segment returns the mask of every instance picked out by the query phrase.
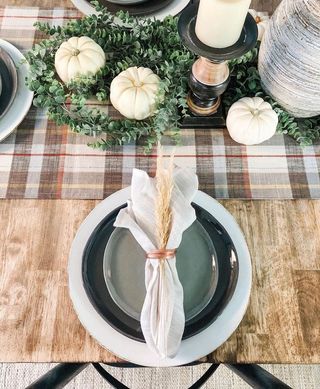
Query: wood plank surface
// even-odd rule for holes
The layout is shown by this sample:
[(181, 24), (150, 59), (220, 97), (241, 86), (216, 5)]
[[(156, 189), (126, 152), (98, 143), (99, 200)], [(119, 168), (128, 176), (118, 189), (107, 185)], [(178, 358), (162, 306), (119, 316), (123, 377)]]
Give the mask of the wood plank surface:
[[(1, 200), (0, 205), (0, 324), (0, 362), (91, 361), (116, 361), (115, 357), (97, 344), (82, 327), (74, 311), (68, 294), (67, 275), (67, 263), (70, 246), (77, 229), (85, 217), (98, 202), (82, 200)], [(320, 363), (320, 321), (319, 317), (320, 295), (320, 201), (303, 200), (295, 201), (254, 201), (226, 200), (221, 202), (231, 212), (239, 223), (246, 237), (252, 257), (253, 271), (253, 285), (249, 308), (239, 328), (224, 345), (207, 358), (211, 361), (227, 362), (292, 363)]]

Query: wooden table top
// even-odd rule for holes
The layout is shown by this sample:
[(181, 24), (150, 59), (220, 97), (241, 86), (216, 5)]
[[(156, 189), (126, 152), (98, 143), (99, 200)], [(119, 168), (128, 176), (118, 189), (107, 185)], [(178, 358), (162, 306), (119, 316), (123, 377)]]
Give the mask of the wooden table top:
[[(84, 329), (77, 318), (69, 298), (67, 279), (67, 261), (72, 240), (80, 224), (98, 201), (76, 200), (1, 200), (0, 205), (0, 312), (0, 362), (87, 361), (116, 361), (115, 357), (97, 344)], [(256, 201), (226, 200), (221, 203), (227, 208), (239, 223), (247, 240), (253, 263), (253, 284), (250, 303), (246, 314), (240, 326), (227, 342), (207, 358), (211, 361), (254, 363), (320, 363), (320, 320), (319, 316), (320, 296), (320, 201), (305, 200), (287, 201)]]
[[(75, 200), (0, 200), (0, 300), (0, 362), (90, 362), (94, 361), (115, 362), (117, 358), (97, 344), (81, 325), (74, 311), (68, 294), (67, 273), (67, 261), (72, 240), (80, 224), (99, 201)], [(320, 201), (313, 200), (279, 201), (258, 201), (226, 200), (221, 203), (227, 208), (239, 223), (247, 240), (252, 257), (253, 271), (253, 284), (250, 302), (246, 315), (235, 333), (217, 350), (203, 360), (215, 362), (240, 363), (320, 363), (320, 221)], [(72, 3), (64, 0), (7, 0), (5, 5), (54, 6), (72, 7)], [(280, 0), (258, 0), (251, 3), (256, 9), (272, 11)]]

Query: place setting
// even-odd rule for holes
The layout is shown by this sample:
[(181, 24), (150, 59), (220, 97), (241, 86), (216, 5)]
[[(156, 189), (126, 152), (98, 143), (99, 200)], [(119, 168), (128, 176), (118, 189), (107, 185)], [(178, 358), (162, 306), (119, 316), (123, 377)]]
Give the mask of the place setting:
[[(116, 13), (120, 11), (127, 12), (132, 16), (142, 17), (152, 17), (162, 21), (167, 15), (175, 16), (178, 14), (189, 4), (190, 0), (156, 0), (158, 1), (150, 0), (102, 0), (98, 2), (103, 6), (107, 8), (109, 12)], [(90, 0), (71, 0), (74, 5), (82, 12), (87, 15), (98, 13)]]
[[(319, 304), (317, 241), (320, 229), (317, 216), (320, 193), (320, 72), (320, 6), (318, 0), (285, 0), (272, 2), (243, 0), (72, 0), (73, 8), (58, 0), (49, 0), (49, 8), (32, 4), (32, 0), (21, 0), (26, 6), (6, 6), (0, 13), (0, 206), (3, 235), (7, 244), (0, 246), (2, 330), (0, 360), (19, 362), (62, 362), (29, 387), (62, 387), (90, 363), (113, 387), (128, 388), (109, 373), (110, 367), (168, 368), (195, 367), (195, 376), (202, 376), (190, 388), (200, 388), (222, 363), (253, 387), (290, 388), (259, 365), (267, 363), (317, 363), (319, 359), (319, 339), (305, 335), (318, 333), (317, 308)], [(196, 366), (204, 362), (212, 364), (207, 372), (197, 370)], [(146, 387), (158, 387), (160, 383), (149, 377)]]
[(25, 84), (25, 79), (27, 76), (29, 69), (24, 56), (17, 48), (8, 42), (0, 39), (0, 141), (1, 141), (11, 134), (20, 123), (28, 112), (32, 103), (33, 97), (33, 92), (30, 91)]
[[(205, 356), (225, 341), (237, 327), (246, 311), (251, 289), (251, 263), (247, 244), (239, 227), (227, 210), (211, 197), (198, 190), (198, 178), (191, 170), (173, 167), (173, 159), (169, 158), (168, 167), (164, 167), (165, 160), (159, 148), (158, 168), (154, 179), (141, 170), (133, 170), (132, 185), (106, 198), (91, 212), (79, 228), (71, 249), (68, 269), (70, 294), (79, 319), (92, 336), (102, 345), (119, 357), (143, 366), (172, 366), (186, 364)], [(161, 221), (159, 214), (167, 211), (172, 218), (167, 232), (156, 231)], [(155, 242), (163, 234), (169, 235), (165, 246)], [(171, 186), (171, 193), (165, 205), (165, 199), (159, 199), (160, 193), (168, 195), (167, 191)], [(160, 174), (165, 175), (165, 183), (167, 188), (160, 188), (163, 179)]]
[[(100, 344), (121, 358), (142, 366), (173, 366), (186, 364), (210, 354), (231, 336), (244, 316), (250, 295), (252, 274), (249, 250), (239, 227), (228, 211), (212, 197), (198, 190), (198, 178), (192, 168), (174, 166), (173, 155), (165, 159), (161, 143), (170, 128), (171, 133), (182, 128), (202, 131), (226, 126), (232, 139), (245, 146), (258, 145), (272, 138), (281, 123), (289, 129), (299, 124), (263, 91), (257, 71), (265, 65), (258, 58), (260, 48), (264, 51), (263, 36), (268, 18), (249, 8), (249, 1), (240, 1), (231, 8), (222, 1), (179, 2), (179, 9), (175, 8), (175, 1), (112, 1), (91, 2), (96, 12), (61, 28), (38, 24), (41, 30), (54, 38), (42, 42), (25, 55), (32, 67), (26, 83), (35, 94), (34, 105), (47, 108), (50, 116), (59, 124), (68, 124), (73, 131), (94, 137), (91, 147), (104, 150), (143, 138), (146, 142), (144, 153), (153, 151), (157, 140), (157, 168), (155, 174), (133, 168), (131, 185), (108, 196), (91, 212), (81, 225), (72, 244), (68, 268), (70, 296), (81, 323)], [(50, 69), (55, 78), (48, 78), (44, 70), (35, 70), (35, 65), (43, 69)], [(233, 12), (232, 26), (225, 33), (225, 27), (229, 22), (229, 10)], [(158, 215), (170, 217), (166, 223)]]

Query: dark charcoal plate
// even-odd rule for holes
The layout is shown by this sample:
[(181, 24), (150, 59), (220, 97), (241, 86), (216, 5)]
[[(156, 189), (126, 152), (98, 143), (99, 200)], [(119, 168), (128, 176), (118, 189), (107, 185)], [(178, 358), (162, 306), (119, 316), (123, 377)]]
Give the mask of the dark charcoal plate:
[[(84, 252), (82, 266), (82, 272), (84, 287), (91, 302), (99, 314), (114, 328), (126, 336), (139, 341), (144, 342), (144, 340), (139, 321), (135, 319), (119, 308), (110, 294), (105, 281), (104, 272), (104, 261), (105, 249), (111, 235), (115, 228), (113, 224), (119, 211), (125, 205), (106, 216), (96, 228), (89, 239)], [(215, 265), (218, 276), (215, 291), (210, 300), (203, 310), (186, 322), (183, 339), (188, 338), (200, 332), (209, 326), (222, 311), (228, 302), (234, 291), (238, 273), (238, 266), (236, 255), (232, 256), (235, 251), (233, 244), (229, 236), (221, 224), (210, 214), (199, 206), (193, 204), (197, 215), (197, 220), (207, 232), (213, 244), (216, 254)], [(177, 254), (177, 268), (179, 274), (179, 259)]]
[(16, 68), (14, 63), (9, 54), (0, 47), (0, 70), (1, 86), (2, 86), (0, 98), (0, 118), (4, 116), (7, 111), (10, 107), (15, 97), (17, 91), (18, 79)]
[(133, 16), (143, 16), (152, 14), (157, 12), (169, 5), (173, 0), (148, 0), (140, 3), (134, 4), (128, 5), (130, 4), (124, 4), (122, 5), (113, 3), (107, 0), (99, 0), (100, 3), (108, 9), (111, 13), (115, 13), (122, 10), (128, 13)]
[(120, 5), (133, 5), (141, 3), (148, 1), (149, 0), (108, 0), (108, 2)]

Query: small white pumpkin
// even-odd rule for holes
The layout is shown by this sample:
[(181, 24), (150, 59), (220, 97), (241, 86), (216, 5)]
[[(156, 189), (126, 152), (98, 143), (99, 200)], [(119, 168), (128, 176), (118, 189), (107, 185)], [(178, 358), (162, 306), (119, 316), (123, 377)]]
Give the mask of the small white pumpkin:
[(110, 99), (113, 106), (124, 116), (130, 119), (141, 120), (145, 119), (153, 114), (155, 109), (155, 99), (158, 91), (160, 79), (151, 69), (142, 67), (131, 67), (122, 72), (116, 77), (113, 80), (110, 87)]
[(275, 134), (278, 122), (278, 116), (269, 103), (265, 102), (262, 98), (258, 97), (249, 98), (248, 96), (239, 100), (232, 105), (229, 110), (226, 122), (228, 130), (230, 135), (236, 142), (247, 145), (252, 145), (261, 143), (270, 138)]
[(270, 18), (267, 12), (257, 12), (256, 10), (252, 9), (250, 9), (249, 12), (253, 17), (255, 20), (257, 24), (258, 30), (258, 40), (261, 41), (265, 32), (266, 29), (269, 23)]
[(55, 68), (61, 80), (67, 83), (78, 76), (85, 75), (95, 74), (105, 65), (106, 59), (103, 49), (95, 42), (91, 38), (84, 36), (80, 37), (72, 37), (67, 41), (62, 43), (56, 53), (55, 58)]

